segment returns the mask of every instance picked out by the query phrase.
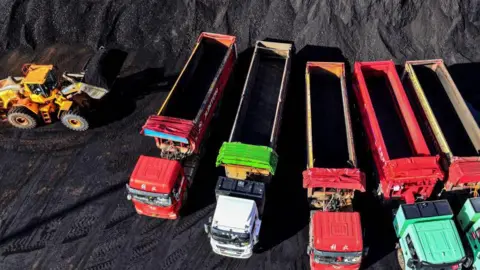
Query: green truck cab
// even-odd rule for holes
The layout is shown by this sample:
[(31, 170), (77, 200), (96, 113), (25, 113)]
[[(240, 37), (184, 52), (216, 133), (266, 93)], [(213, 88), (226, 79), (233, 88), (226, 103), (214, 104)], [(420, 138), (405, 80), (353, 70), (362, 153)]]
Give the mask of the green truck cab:
[(467, 251), (473, 260), (473, 264), (472, 269), (476, 270), (480, 270), (480, 204), (480, 200), (479, 196), (474, 198), (469, 198), (465, 203), (457, 216), (457, 220), (461, 230), (465, 234), (465, 238), (468, 243), (470, 250)]
[(394, 228), (399, 241), (398, 257), (400, 265), (402, 269), (422, 269), (426, 270), (435, 269), (462, 269), (463, 265), (467, 260), (461, 241), (454, 222), (452, 218), (453, 213), (447, 200), (439, 200), (437, 201), (431, 201), (401, 205), (398, 210), (394, 220)]

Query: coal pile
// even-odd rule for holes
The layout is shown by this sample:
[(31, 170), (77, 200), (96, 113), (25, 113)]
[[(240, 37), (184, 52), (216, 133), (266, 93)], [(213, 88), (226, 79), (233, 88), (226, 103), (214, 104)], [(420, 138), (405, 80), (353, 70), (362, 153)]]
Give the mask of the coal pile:
[[(351, 66), (353, 62), (392, 59), (399, 65), (408, 59), (443, 58), (452, 68), (452, 75), (468, 102), (480, 110), (480, 99), (469, 79), (478, 80), (480, 53), (480, 4), (473, 0), (458, 1), (438, 0), (376, 0), (354, 1), (338, 0), (298, 1), (217, 1), (99, 0), (71, 1), (49, 0), (6, 0), (1, 4), (0, 77), (19, 74), (23, 63), (53, 63), (60, 71), (79, 72), (100, 47), (111, 48), (125, 53), (119, 76), (112, 84), (109, 101), (98, 113), (98, 120), (93, 129), (83, 133), (74, 133), (57, 123), (26, 132), (15, 129), (3, 122), (0, 126), (0, 269), (309, 269), (307, 253), (309, 212), (305, 192), (301, 185), (301, 171), (305, 168), (304, 73), (306, 61), (344, 61)], [(213, 212), (215, 200), (214, 188), (217, 176), (223, 171), (214, 166), (218, 147), (228, 138), (255, 41), (264, 39), (292, 41), (296, 48), (278, 148), (280, 159), (279, 169), (267, 201), (262, 229), (262, 247), (250, 260), (237, 260), (213, 255), (202, 225)], [(198, 36), (203, 31), (226, 33), (237, 36), (239, 56), (233, 75), (228, 84), (219, 117), (208, 145), (211, 150), (205, 155), (190, 193), (185, 217), (175, 221), (161, 220), (138, 216), (126, 198), (124, 189), (139, 154), (157, 155), (153, 140), (138, 134), (147, 117), (157, 111), (176, 77), (187, 59)], [(389, 215), (369, 193), (358, 199), (370, 252), (363, 266), (369, 269), (397, 269), (393, 231)], [(368, 156), (359, 142), (359, 163), (368, 170)], [(373, 180), (369, 179), (369, 189), (374, 190)]]

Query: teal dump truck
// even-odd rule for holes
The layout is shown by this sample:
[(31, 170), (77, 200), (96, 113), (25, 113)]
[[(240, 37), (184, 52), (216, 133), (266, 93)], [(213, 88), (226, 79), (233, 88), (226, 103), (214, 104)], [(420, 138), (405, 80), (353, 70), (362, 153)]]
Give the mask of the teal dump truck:
[(436, 201), (429, 201), (412, 204), (401, 205), (398, 210), (394, 220), (394, 228), (399, 241), (398, 258), (401, 268), (410, 270), (417, 269), (462, 269), (467, 262), (467, 257), (463, 248), (462, 243), (453, 219), (453, 213), (447, 200), (438, 200)]
[(465, 239), (468, 243), (469, 248), (467, 252), (473, 263), (472, 269), (476, 270), (480, 270), (480, 204), (480, 197), (475, 197), (467, 200), (461, 209), (457, 216), (457, 220), (461, 230), (465, 235)]

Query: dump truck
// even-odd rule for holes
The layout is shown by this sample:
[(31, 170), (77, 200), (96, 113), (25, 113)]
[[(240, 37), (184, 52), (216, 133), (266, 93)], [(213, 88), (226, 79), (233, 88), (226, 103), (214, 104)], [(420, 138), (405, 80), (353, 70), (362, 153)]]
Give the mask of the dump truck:
[[(42, 65), (29, 63), (22, 66), (23, 77), (10, 77), (0, 81), (0, 98), (1, 102), (0, 115), (3, 119), (7, 119), (9, 123), (15, 127), (22, 129), (31, 129), (37, 127), (40, 123), (49, 124), (58, 119), (68, 128), (75, 131), (84, 131), (88, 129), (90, 125), (87, 115), (109, 91), (108, 86), (101, 86), (92, 84), (87, 78), (92, 77), (98, 77), (101, 75), (90, 75), (86, 72), (98, 72), (95, 70), (85, 70), (79, 73), (74, 73), (64, 72), (60, 79), (56, 73), (56, 68), (52, 65)], [(95, 63), (91, 65), (101, 65), (97, 61), (101, 61), (109, 51), (102, 47), (93, 58)], [(118, 69), (117, 74), (121, 71)]]
[(210, 130), (212, 119), (216, 113), (226, 85), (232, 71), (237, 54), (234, 36), (204, 32), (200, 34), (192, 53), (157, 114), (149, 117), (142, 129), (141, 133), (146, 136), (153, 137), (160, 152), (160, 157), (140, 156), (127, 185), (127, 199), (132, 201), (138, 214), (159, 218), (170, 219), (175, 219), (179, 217), (180, 210), (187, 200), (188, 189), (192, 182), (198, 167)]
[(376, 173), (375, 177), (379, 179), (378, 194), (386, 201), (398, 200), (408, 203), (412, 203), (418, 200), (425, 200), (430, 197), (438, 180), (444, 178), (439, 161), (439, 156), (431, 154), (424, 136), (415, 116), (395, 67), (394, 61), (378, 61), (376, 62), (356, 62), (354, 68), (353, 84), (361, 113), (361, 117), (369, 144), (375, 165)]
[(216, 185), (217, 203), (216, 208), (213, 216), (205, 226), (213, 251), (220, 255), (237, 258), (248, 258), (252, 255), (254, 245), (258, 243), (267, 186), (276, 170), (278, 159), (276, 148), (282, 117), (283, 108), (288, 82), (291, 62), (292, 44), (263, 41), (257, 41), (255, 47), (233, 126), (228, 142), (223, 143), (217, 158), (217, 166), (224, 166), (226, 177), (219, 177)]
[(442, 60), (441, 59), (429, 60), (407, 61), (402, 79), (412, 87), (414, 99), (421, 109), (420, 113), (425, 121), (426, 128), (433, 139), (436, 150), (441, 155), (443, 168), (447, 172), (444, 187), (445, 191), (465, 190), (474, 196), (478, 196), (478, 190), (480, 186), (480, 130), (478, 124), (461, 95)]
[(358, 169), (354, 143), (345, 75), (345, 63), (317, 62), (308, 62), (306, 66), (306, 90), (307, 156), (308, 163), (307, 168), (303, 173), (303, 187), (307, 189), (307, 195), (311, 207), (308, 254), (310, 258), (311, 269), (356, 269), (360, 267), (363, 250), (362, 228), (359, 213), (353, 212), (352, 201), (354, 197), (355, 191), (365, 192), (365, 175)]
[(415, 269), (463, 269), (463, 265), (468, 259), (462, 245), (462, 243), (453, 219), (453, 212), (447, 200), (438, 200), (436, 201), (428, 201), (411, 204), (405, 204), (400, 206), (397, 212), (393, 223), (396, 235), (399, 240), (399, 249), (397, 249), (397, 254), (399, 263), (402, 269), (414, 270)]
[(462, 233), (467, 242), (467, 252), (469, 260), (468, 266), (472, 266), (472, 269), (476, 270), (480, 270), (480, 203), (480, 197), (468, 198), (457, 215), (457, 221)]

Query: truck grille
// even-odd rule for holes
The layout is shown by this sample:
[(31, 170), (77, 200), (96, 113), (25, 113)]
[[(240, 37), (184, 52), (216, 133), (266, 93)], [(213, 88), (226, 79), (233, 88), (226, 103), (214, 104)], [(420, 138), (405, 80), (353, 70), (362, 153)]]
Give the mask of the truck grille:
[(237, 254), (239, 254), (243, 253), (243, 250), (241, 249), (229, 248), (218, 246), (217, 246), (221, 252)]

